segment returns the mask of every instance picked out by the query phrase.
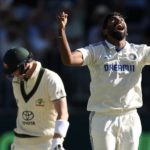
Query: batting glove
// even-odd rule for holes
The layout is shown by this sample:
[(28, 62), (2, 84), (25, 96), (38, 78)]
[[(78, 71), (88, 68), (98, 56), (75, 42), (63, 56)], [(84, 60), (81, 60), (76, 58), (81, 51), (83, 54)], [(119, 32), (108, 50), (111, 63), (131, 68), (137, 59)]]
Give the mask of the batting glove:
[(60, 138), (54, 138), (52, 142), (52, 146), (51, 150), (65, 150), (63, 147), (62, 141), (64, 141)]

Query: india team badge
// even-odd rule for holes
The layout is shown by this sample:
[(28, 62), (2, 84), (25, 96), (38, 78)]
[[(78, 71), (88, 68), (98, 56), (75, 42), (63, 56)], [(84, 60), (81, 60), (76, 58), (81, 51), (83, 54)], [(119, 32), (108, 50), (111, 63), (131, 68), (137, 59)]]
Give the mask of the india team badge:
[(136, 54), (132, 53), (129, 54), (129, 59), (132, 60), (136, 60), (137, 58)]

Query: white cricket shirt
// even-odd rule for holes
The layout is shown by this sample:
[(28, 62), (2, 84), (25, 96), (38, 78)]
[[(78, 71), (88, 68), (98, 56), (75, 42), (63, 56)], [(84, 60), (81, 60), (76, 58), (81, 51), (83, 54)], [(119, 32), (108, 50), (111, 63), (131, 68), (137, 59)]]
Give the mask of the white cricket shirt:
[[(47, 69), (45, 69), (45, 71), (40, 82), (38, 87), (34, 94), (27, 100), (25, 100), (21, 92), (20, 84), (20, 80), (16, 78), (14, 78), (12, 83), (14, 95), (16, 99), (18, 108), (17, 125), (15, 131), (18, 133), (31, 135), (38, 136), (46, 135), (47, 136), (53, 136), (54, 132), (55, 121), (57, 117), (57, 114), (54, 108), (52, 101), (59, 99), (65, 96), (66, 96), (66, 94), (63, 83), (60, 77), (54, 72)], [(24, 81), (24, 89), (26, 94), (28, 95), (29, 93), (33, 88), (36, 82), (41, 66), (40, 62), (36, 62), (37, 66), (34, 72), (31, 77), (28, 81)]]
[(117, 52), (114, 45), (111, 44), (106, 41), (102, 41), (102, 42), (87, 46), (88, 47), (81, 48), (76, 50), (80, 51), (83, 55), (84, 62), (83, 65), (87, 65), (89, 69), (91, 77), (91, 81), (90, 86), (91, 95), (88, 102), (87, 110), (91, 111), (102, 112), (111, 112), (115, 110), (118, 111), (128, 110), (141, 107), (142, 105), (141, 79), (141, 74), (142, 68), (146, 65), (150, 64), (150, 48), (146, 45), (137, 45), (130, 43), (130, 45), (127, 41), (125, 47), (121, 51)]

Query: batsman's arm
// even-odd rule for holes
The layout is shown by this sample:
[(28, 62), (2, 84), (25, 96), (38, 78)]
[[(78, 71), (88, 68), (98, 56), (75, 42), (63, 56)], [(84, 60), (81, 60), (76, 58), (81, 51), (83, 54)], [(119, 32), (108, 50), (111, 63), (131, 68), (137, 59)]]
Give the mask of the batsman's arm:
[(67, 103), (66, 97), (63, 97), (59, 99), (54, 101), (54, 106), (58, 114), (57, 119), (55, 123), (55, 128), (52, 144), (52, 150), (56, 149), (55, 148), (60, 146), (60, 148), (63, 148), (63, 141), (66, 136), (69, 126), (68, 117), (69, 117)]
[(71, 51), (70, 46), (68, 42), (65, 30), (67, 24), (68, 14), (64, 13), (66, 12), (61, 12), (58, 16), (58, 30), (59, 36), (58, 38), (60, 47), (59, 48), (60, 53), (62, 61), (65, 65), (74, 66), (81, 66), (83, 62), (83, 60), (82, 53), (78, 51)]
[(54, 104), (54, 106), (58, 114), (57, 119), (55, 125), (55, 131), (54, 138), (60, 137), (64, 137), (66, 136), (69, 125), (68, 118), (69, 117), (67, 103), (66, 97), (64, 97), (60, 98), (61, 99), (55, 101)]

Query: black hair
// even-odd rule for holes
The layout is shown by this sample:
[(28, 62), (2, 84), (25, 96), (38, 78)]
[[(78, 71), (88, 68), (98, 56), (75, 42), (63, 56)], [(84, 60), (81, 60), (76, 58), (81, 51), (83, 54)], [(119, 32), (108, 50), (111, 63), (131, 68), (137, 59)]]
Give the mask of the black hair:
[(106, 38), (105, 33), (104, 35), (104, 31), (107, 27), (107, 26), (109, 19), (113, 17), (114, 16), (119, 16), (123, 18), (125, 17), (120, 13), (115, 11), (116, 12), (112, 12), (108, 14), (107, 14), (103, 21), (102, 28), (102, 34), (101, 32), (102, 38)]
[(114, 16), (119, 16), (123, 18), (124, 18), (122, 14), (118, 12), (113, 12), (107, 15), (106, 16), (103, 21), (102, 29), (104, 29), (102, 30), (106, 29), (108, 21), (110, 21), (108, 20)]

